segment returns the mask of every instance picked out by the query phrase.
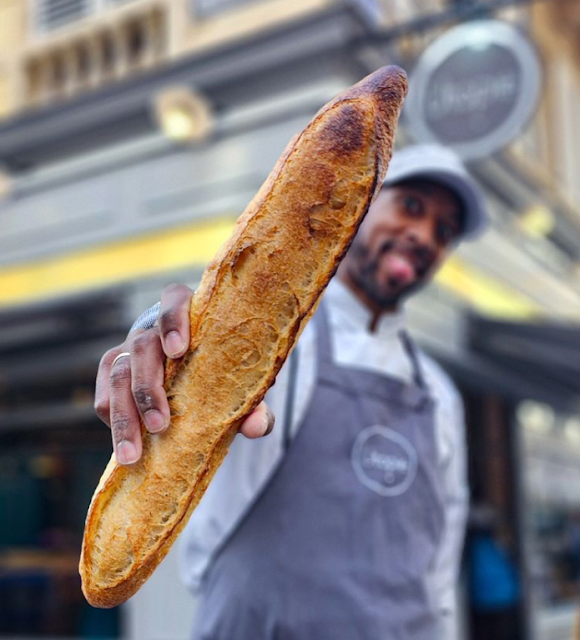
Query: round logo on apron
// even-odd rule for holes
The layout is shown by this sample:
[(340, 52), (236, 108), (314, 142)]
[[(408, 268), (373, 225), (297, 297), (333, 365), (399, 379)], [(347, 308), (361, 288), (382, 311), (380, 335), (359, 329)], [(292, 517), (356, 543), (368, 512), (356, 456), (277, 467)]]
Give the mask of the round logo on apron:
[(409, 440), (392, 429), (384, 426), (376, 425), (363, 429), (356, 438), (352, 451), (352, 464), (355, 472), (360, 482), (380, 495), (388, 497), (398, 496), (406, 492), (413, 482), (417, 473), (418, 459), (417, 452)]

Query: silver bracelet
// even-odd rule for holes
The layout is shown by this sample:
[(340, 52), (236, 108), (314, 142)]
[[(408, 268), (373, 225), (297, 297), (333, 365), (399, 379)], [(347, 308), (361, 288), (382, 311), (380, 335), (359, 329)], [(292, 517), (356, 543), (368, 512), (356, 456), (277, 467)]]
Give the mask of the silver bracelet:
[(160, 305), (162, 304), (159, 302), (145, 311), (138, 317), (131, 327), (130, 331), (137, 329), (149, 329), (157, 325), (159, 317)]

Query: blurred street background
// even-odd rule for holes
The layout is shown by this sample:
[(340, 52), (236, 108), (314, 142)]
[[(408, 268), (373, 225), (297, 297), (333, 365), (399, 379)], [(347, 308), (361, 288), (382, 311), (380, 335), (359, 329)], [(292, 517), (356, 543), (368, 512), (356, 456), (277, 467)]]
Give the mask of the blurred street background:
[[(333, 95), (383, 64), (398, 63), (410, 74), (411, 88), (397, 143), (435, 140), (456, 148), (484, 189), (494, 223), (483, 239), (465, 245), (409, 308), (410, 326), (424, 348), (442, 363), (462, 392), (467, 411), (472, 507), (460, 588), (460, 640), (501, 640), (497, 619), (511, 640), (570, 640), (580, 591), (580, 65), (580, 3), (576, 0), (527, 1), (413, 0), (0, 0), (0, 637), (187, 640), (195, 604), (179, 583), (173, 550), (149, 583), (126, 605), (109, 611), (93, 610), (84, 602), (76, 569), (87, 504), (111, 452), (110, 432), (93, 415), (93, 387), (99, 357), (122, 340), (136, 315), (156, 301), (163, 286), (175, 281), (195, 286), (207, 261), (212, 257), (288, 142)], [(483, 590), (481, 539), (502, 548), (507, 594), (498, 605)]]

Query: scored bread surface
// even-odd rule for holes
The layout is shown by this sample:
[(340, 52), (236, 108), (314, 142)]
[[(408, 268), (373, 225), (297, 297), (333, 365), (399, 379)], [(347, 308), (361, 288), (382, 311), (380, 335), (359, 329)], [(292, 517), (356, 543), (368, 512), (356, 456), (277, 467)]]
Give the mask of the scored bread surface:
[(405, 74), (397, 67), (386, 67), (375, 72), (325, 106), (299, 136), (291, 141), (264, 185), (237, 222), (234, 232), (204, 273), (200, 286), (191, 302), (191, 347), (182, 359), (167, 363), (165, 385), (171, 410), (171, 426), (165, 433), (152, 435), (142, 427), (143, 455), (137, 464), (123, 468), (112, 457), (93, 496), (86, 521), (80, 567), (84, 595), (91, 604), (102, 607), (116, 606), (133, 595), (159, 564), (188, 519), (225, 456), (242, 420), (262, 400), (342, 258), (384, 177), (391, 153), (397, 120), (407, 87)]

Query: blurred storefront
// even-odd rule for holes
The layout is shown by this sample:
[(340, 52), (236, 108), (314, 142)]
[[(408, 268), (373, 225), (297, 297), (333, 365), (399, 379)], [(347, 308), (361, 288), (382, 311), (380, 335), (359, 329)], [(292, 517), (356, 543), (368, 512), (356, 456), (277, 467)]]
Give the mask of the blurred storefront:
[[(495, 18), (516, 26), (538, 49), (542, 70), (541, 91), (529, 122), (511, 144), (485, 158), (471, 159), (470, 166), (486, 191), (494, 226), (483, 239), (462, 249), (409, 311), (411, 324), (425, 347), (447, 366), (463, 392), (467, 411), (473, 505), (493, 510), (521, 587), (512, 615), (516, 639), (555, 640), (569, 636), (580, 587), (580, 499), (573, 488), (580, 469), (580, 182), (580, 119), (575, 109), (580, 97), (579, 23), (572, 2), (399, 2), (364, 0), (227, 0), (39, 1), (0, 0), (0, 359), (0, 637), (130, 637), (140, 640), (187, 639), (193, 606), (178, 586), (172, 554), (128, 607), (100, 613), (84, 605), (75, 571), (87, 502), (110, 453), (110, 435), (92, 414), (92, 387), (100, 354), (120, 341), (136, 315), (156, 300), (162, 287), (173, 280), (194, 283), (291, 138), (329, 98), (381, 64), (396, 62), (412, 72), (425, 48), (459, 22)], [(467, 554), (460, 639), (476, 638)], [(408, 143), (416, 136), (411, 119), (404, 117), (398, 141)]]

